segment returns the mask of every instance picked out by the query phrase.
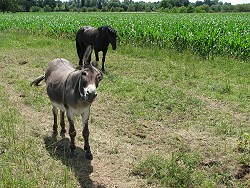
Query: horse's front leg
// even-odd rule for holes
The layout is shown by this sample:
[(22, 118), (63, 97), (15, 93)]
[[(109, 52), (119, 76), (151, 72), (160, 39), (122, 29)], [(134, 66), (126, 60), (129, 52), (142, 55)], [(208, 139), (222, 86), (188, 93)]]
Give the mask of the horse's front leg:
[(86, 153), (86, 158), (90, 160), (94, 159), (93, 158), (93, 156), (90, 149), (89, 140), (89, 132), (88, 123), (90, 112), (90, 107), (91, 106), (87, 107), (82, 115), (83, 130), (82, 134), (84, 138), (84, 149)]
[(102, 63), (102, 71), (105, 71), (104, 66), (105, 59), (107, 51), (108, 50), (104, 50), (103, 52)]
[(69, 127), (70, 125), (69, 130), (69, 135), (71, 140), (70, 145), (71, 153), (73, 154), (76, 147), (75, 145), (75, 141), (76, 131), (74, 125), (74, 118), (73, 114), (69, 111), (67, 111), (67, 116), (69, 123)]

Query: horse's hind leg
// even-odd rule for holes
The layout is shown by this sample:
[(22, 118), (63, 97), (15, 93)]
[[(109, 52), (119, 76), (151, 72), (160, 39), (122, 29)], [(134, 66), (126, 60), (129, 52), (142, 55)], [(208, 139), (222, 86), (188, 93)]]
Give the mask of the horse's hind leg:
[(77, 52), (79, 59), (79, 66), (82, 66), (83, 64), (83, 60), (84, 50), (81, 44), (76, 40), (76, 44)]

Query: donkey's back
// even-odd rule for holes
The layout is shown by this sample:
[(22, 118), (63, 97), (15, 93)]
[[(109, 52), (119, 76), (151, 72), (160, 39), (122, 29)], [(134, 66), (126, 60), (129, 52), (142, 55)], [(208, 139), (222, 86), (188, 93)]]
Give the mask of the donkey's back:
[(65, 83), (70, 74), (75, 70), (71, 64), (70, 62), (65, 59), (61, 58), (57, 58), (52, 61), (51, 62), (48, 67), (45, 73), (45, 79), (47, 91), (48, 97), (49, 95), (50, 100), (58, 103), (62, 103), (64, 101), (64, 97)]
[(72, 65), (68, 60), (62, 58), (59, 58), (52, 60), (47, 69), (45, 73), (45, 81), (47, 82), (48, 79), (58, 79), (56, 78), (62, 79), (66, 77), (71, 72), (75, 70)]

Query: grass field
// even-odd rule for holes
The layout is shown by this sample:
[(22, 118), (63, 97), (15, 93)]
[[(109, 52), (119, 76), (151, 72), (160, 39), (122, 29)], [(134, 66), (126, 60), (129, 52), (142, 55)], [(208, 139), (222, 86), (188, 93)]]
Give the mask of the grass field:
[(68, 151), (69, 137), (62, 139), (59, 135), (56, 139), (52, 137), (52, 129), (53, 117), (50, 104), (44, 86), (31, 88), (30, 83), (33, 79), (42, 74), (51, 60), (58, 57), (63, 57), (71, 61), (76, 67), (78, 61), (73, 40), (64, 38), (53, 38), (41, 35), (26, 35), (18, 32), (0, 31), (0, 125), (0, 187), (150, 187), (250, 187), (250, 163), (249, 90), (250, 64), (224, 57), (217, 57), (213, 60), (205, 60), (196, 55), (192, 55), (188, 52), (179, 53), (172, 49), (134, 47), (130, 44), (119, 45), (116, 51), (109, 49), (106, 62), (106, 72), (103, 79), (98, 88), (98, 97), (92, 106), (90, 124), (90, 143), (94, 157), (93, 161), (89, 161), (84, 158), (80, 119), (77, 118), (76, 157), (70, 157)]
[(173, 48), (181, 52), (188, 49), (192, 53), (197, 54), (204, 58), (213, 58), (217, 56), (227, 56), (249, 62), (250, 52), (250, 14), (239, 13), (227, 14), (175, 14), (153, 13), (93, 13), (30, 13), (0, 14), (0, 30), (18, 31), (30, 34), (40, 34), (53, 37), (66, 37), (74, 40), (76, 31), (82, 26), (87, 25), (98, 27), (102, 25), (110, 25), (118, 31), (118, 42), (121, 44), (129, 44), (140, 47), (145, 46), (151, 47)]

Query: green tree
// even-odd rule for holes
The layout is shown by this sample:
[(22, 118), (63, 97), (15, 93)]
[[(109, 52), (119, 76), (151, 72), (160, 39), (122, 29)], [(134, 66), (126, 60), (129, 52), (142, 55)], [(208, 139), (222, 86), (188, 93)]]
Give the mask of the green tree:
[(195, 10), (194, 6), (191, 4), (189, 4), (187, 8), (187, 13), (193, 13)]
[(0, 9), (2, 12), (6, 12), (10, 10), (12, 5), (12, 1), (8, 0), (0, 0)]
[(160, 5), (160, 7), (165, 9), (166, 8), (173, 8), (174, 5), (171, 3), (171, 0), (162, 0), (160, 3), (159, 7)]
[(112, 7), (117, 8), (115, 7), (120, 7), (121, 6), (121, 2), (118, 0), (110, 0), (108, 3), (108, 8), (111, 9)]
[(49, 5), (45, 5), (43, 9), (45, 13), (46, 12), (51, 12), (52, 10), (50, 6)]
[(48, 5), (53, 11), (56, 6), (56, 1), (54, 0), (44, 0), (44, 5)]
[(19, 6), (18, 0), (0, 0), (0, 11), (3, 12), (8, 12), (8, 11), (12, 12), (16, 12), (18, 10)]

